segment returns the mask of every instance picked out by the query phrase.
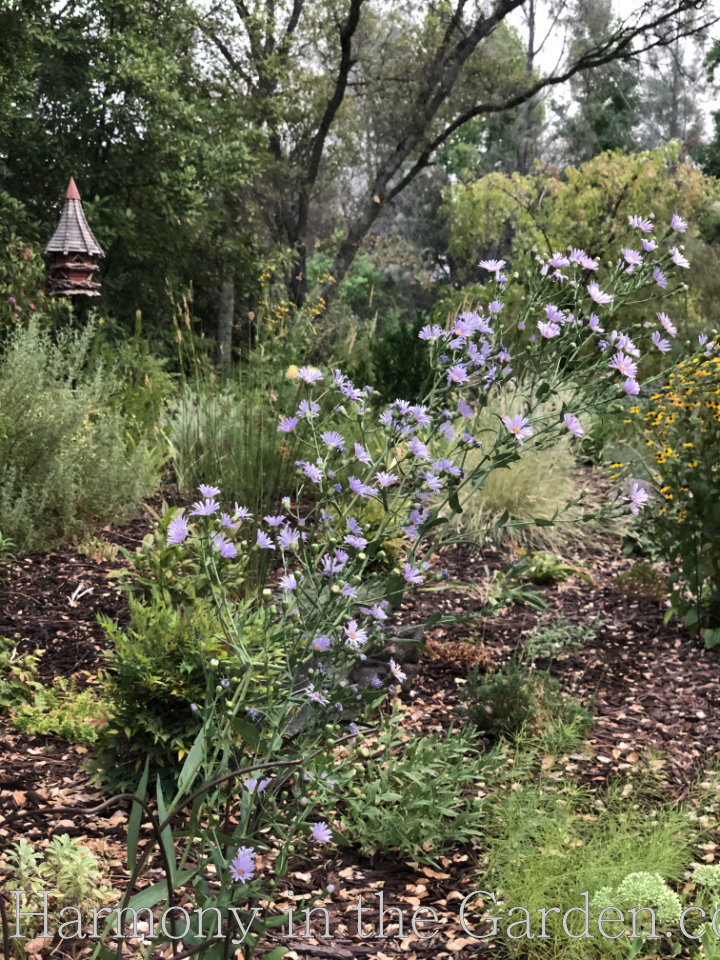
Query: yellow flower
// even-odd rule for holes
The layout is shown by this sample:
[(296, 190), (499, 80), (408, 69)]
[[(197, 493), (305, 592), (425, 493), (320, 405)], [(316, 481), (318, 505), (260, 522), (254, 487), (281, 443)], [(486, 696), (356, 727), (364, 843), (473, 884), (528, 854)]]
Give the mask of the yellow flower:
[(286, 374), (286, 378), (291, 379), (295, 379), (298, 377), (298, 373), (299, 369), (297, 365), (293, 364), (288, 367)]

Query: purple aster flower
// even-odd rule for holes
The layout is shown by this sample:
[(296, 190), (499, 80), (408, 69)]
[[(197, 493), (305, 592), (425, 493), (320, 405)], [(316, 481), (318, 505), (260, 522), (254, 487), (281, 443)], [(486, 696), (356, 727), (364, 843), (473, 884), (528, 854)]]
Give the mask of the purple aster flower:
[(565, 324), (565, 317), (562, 311), (557, 308), (554, 304), (546, 304), (546, 317), (548, 321), (554, 324)]
[(441, 337), (443, 332), (441, 327), (437, 325), (432, 325), (426, 324), (420, 331), (418, 335), (421, 340), (432, 341), (436, 341)]
[(422, 459), (429, 459), (430, 457), (428, 449), (426, 445), (416, 437), (414, 436), (408, 445), (408, 451), (415, 456)]
[(563, 253), (555, 252), (548, 261), (548, 266), (556, 269), (569, 266), (570, 262), (568, 258)]
[(653, 276), (657, 284), (663, 289), (667, 287), (667, 280), (665, 276), (659, 267), (655, 267), (653, 271)]
[(198, 709), (198, 705), (194, 703), (191, 703), (190, 705), (190, 709), (193, 713), (197, 711)]
[(651, 252), (657, 249), (658, 244), (655, 240), (647, 238), (643, 238), (642, 243), (642, 248), (644, 252)]
[(708, 335), (702, 333), (698, 335), (698, 340), (699, 346), (703, 346), (707, 343), (708, 339)]
[(346, 582), (342, 584), (341, 590), (341, 594), (344, 598), (348, 599), (356, 599), (358, 595), (357, 589), (353, 587)]
[(666, 353), (670, 351), (671, 347), (669, 342), (667, 339), (661, 338), (659, 331), (654, 331), (651, 337), (652, 342), (661, 353)]
[(223, 511), (220, 516), (220, 520), (223, 527), (230, 530), (236, 530), (240, 525), (240, 521), (234, 522), (229, 514)]
[(167, 541), (168, 545), (177, 545), (182, 543), (188, 535), (189, 530), (187, 521), (183, 516), (179, 515), (170, 520), (167, 530)]
[(498, 300), (494, 300), (488, 304), (488, 312), (493, 315), (499, 314), (502, 309), (504, 309), (504, 304)]
[(298, 550), (301, 535), (299, 530), (287, 523), (282, 529), (278, 535), (278, 543), (283, 551), (289, 549)]
[(374, 689), (378, 689), (382, 688), (382, 682), (376, 673), (371, 679), (370, 684)]
[(388, 487), (398, 482), (399, 478), (397, 475), (391, 474), (384, 471), (381, 471), (376, 474), (376, 477), (379, 487), (383, 489)]
[(383, 621), (387, 619), (387, 615), (382, 605), (382, 604), (375, 603), (372, 607), (362, 607), (361, 612), (365, 615), (377, 620)]
[(403, 569), (403, 576), (406, 581), (411, 584), (419, 584), (423, 583), (425, 579), (420, 570), (411, 566), (411, 564), (406, 562)]
[(295, 417), (312, 419), (317, 418), (320, 412), (320, 408), (318, 403), (314, 401), (302, 400), (299, 405)]
[(425, 482), (431, 491), (438, 493), (443, 489), (444, 485), (443, 479), (431, 473), (423, 475)]
[(321, 691), (315, 689), (314, 684), (310, 683), (307, 686), (304, 691), (310, 700), (321, 705), (326, 705), (330, 702), (328, 700)]
[(346, 520), (346, 526), (349, 531), (354, 534), (360, 536), (363, 532), (362, 527), (358, 521), (355, 517), (351, 517)]
[(690, 263), (680, 251), (675, 247), (671, 247), (670, 251), (672, 255), (672, 259), (675, 265), (682, 268), (689, 269), (690, 267)]
[(207, 499), (202, 502), (197, 502), (193, 504), (193, 508), (190, 512), (190, 516), (208, 516), (214, 514), (219, 508), (219, 504), (215, 501), (211, 499)]
[(488, 259), (479, 261), (478, 266), (483, 269), (498, 274), (506, 264), (506, 261), (501, 259)]
[(321, 434), (321, 440), (328, 446), (338, 451), (345, 451), (345, 440), (339, 432), (335, 431), (326, 431)]
[(213, 499), (220, 494), (220, 489), (216, 487), (203, 484), (200, 484), (198, 489), (206, 500), (210, 500)]
[(543, 338), (550, 339), (560, 334), (560, 327), (557, 323), (538, 321), (537, 324), (538, 329)]
[(447, 373), (447, 381), (449, 385), (455, 384), (460, 385), (467, 383), (470, 379), (467, 373), (467, 369), (463, 364), (457, 363), (448, 368)]
[(622, 248), (622, 253), (625, 260), (628, 264), (630, 270), (634, 269), (634, 267), (641, 265), (643, 261), (642, 258), (642, 254), (638, 251), (628, 248)]
[(354, 450), (356, 458), (362, 463), (368, 465), (372, 463), (372, 459), (362, 444), (356, 442), (354, 445)]
[(249, 508), (245, 506), (241, 507), (236, 502), (234, 505), (234, 515), (233, 515), (238, 522), (241, 522), (247, 519), (252, 519), (252, 515), (250, 513)]
[(349, 534), (344, 537), (344, 542), (353, 548), (360, 550), (367, 546), (368, 542), (366, 538), (352, 534)]
[(279, 581), (279, 585), (281, 589), (289, 591), (294, 591), (297, 589), (298, 585), (297, 579), (294, 573), (290, 573), (282, 576)]
[(298, 421), (298, 417), (281, 417), (277, 430), (284, 433), (289, 433), (293, 431), (297, 425)]
[(410, 411), (412, 414), (419, 428), (426, 428), (430, 426), (432, 421), (430, 416), (423, 405), (415, 404), (417, 405), (412, 406)]
[(256, 539), (256, 545), (262, 549), (275, 550), (275, 545), (268, 535), (262, 531), (258, 529)]
[(667, 314), (661, 311), (657, 316), (665, 330), (671, 337), (675, 338), (677, 334), (677, 329)]
[(253, 847), (240, 847), (230, 865), (230, 873), (233, 880), (244, 884), (253, 878), (255, 869), (255, 852)]
[(323, 379), (323, 375), (318, 369), (308, 365), (305, 365), (298, 370), (298, 377), (307, 384), (317, 382)]
[(581, 437), (585, 434), (579, 420), (575, 415), (568, 413), (564, 414), (564, 423), (569, 432), (576, 437)]
[(313, 482), (319, 484), (322, 479), (322, 472), (317, 466), (306, 461), (296, 461), (296, 466), (301, 467), (305, 476)]
[(642, 507), (647, 503), (649, 498), (646, 490), (636, 483), (633, 482), (629, 495), (622, 498), (629, 502), (630, 510), (634, 515), (638, 514), (641, 507)]
[(346, 644), (356, 651), (366, 643), (368, 639), (367, 631), (363, 628), (359, 627), (356, 620), (352, 619), (343, 629), (346, 635)]
[(639, 395), (639, 383), (632, 377), (627, 379), (623, 385), (624, 392), (628, 395)]
[(230, 680), (227, 678), (222, 678), (220, 682), (221, 687), (225, 689), (230, 686)]
[(652, 232), (653, 228), (653, 225), (651, 220), (647, 218), (643, 218), (636, 215), (634, 216), (628, 216), (629, 225), (646, 233)]
[(361, 480), (351, 475), (348, 479), (349, 486), (352, 492), (364, 499), (367, 499), (374, 494), (377, 493), (376, 489), (364, 484)]
[(326, 652), (330, 647), (332, 642), (331, 638), (324, 636), (320, 636), (313, 639), (313, 649), (317, 652)]
[(516, 438), (519, 444), (523, 446), (523, 440), (533, 435), (533, 428), (529, 426), (527, 418), (517, 413), (512, 419), (508, 414), (502, 418), (502, 422), (506, 427)]
[(613, 296), (602, 291), (597, 282), (594, 281), (588, 284), (587, 288), (590, 295), (593, 300), (600, 305), (606, 305), (613, 302)]
[(391, 658), (390, 661), (390, 669), (394, 677), (401, 683), (407, 679), (406, 673), (402, 671), (401, 667), (397, 664), (395, 660)]
[(321, 844), (327, 843), (331, 841), (332, 835), (330, 830), (326, 822), (319, 822), (314, 824), (312, 831), (312, 837), (315, 842)]
[(268, 525), (272, 527), (281, 526), (285, 519), (285, 515), (265, 515), (263, 518)]
[(629, 378), (635, 378), (637, 371), (637, 364), (633, 361), (631, 357), (625, 355), (621, 352), (617, 352), (609, 364), (611, 369), (616, 370), (623, 376)]
[(220, 533), (217, 533), (212, 535), (211, 539), (213, 544), (223, 558), (233, 558), (237, 553), (235, 545), (226, 538), (224, 534)]
[(671, 221), (671, 229), (676, 232), (684, 233), (687, 229), (687, 224), (678, 214), (674, 214)]
[(473, 411), (469, 404), (464, 400), (461, 399), (458, 403), (458, 411), (463, 418), (472, 418), (473, 414)]
[(600, 322), (599, 318), (596, 314), (592, 313), (589, 318), (588, 323), (590, 330), (594, 333), (603, 333), (604, 329), (600, 327)]

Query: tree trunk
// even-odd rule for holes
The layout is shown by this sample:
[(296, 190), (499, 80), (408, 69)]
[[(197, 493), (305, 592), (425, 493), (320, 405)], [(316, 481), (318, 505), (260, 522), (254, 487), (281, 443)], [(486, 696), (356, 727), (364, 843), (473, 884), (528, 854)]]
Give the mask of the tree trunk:
[(230, 372), (232, 361), (232, 333), (234, 321), (235, 298), (234, 281), (234, 271), (230, 266), (226, 265), (224, 270), (220, 288), (218, 311), (216, 350), (216, 361), (219, 368), (226, 373)]

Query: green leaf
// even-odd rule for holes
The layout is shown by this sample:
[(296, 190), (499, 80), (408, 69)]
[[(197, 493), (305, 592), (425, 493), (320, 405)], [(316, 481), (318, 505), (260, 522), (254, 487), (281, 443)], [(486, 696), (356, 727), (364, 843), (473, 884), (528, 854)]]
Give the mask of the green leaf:
[[(163, 900), (167, 895), (168, 888), (166, 881), (160, 881), (141, 891), (130, 899), (128, 907), (136, 911), (145, 908), (151, 909)], [(189, 881), (195, 873), (195, 870), (181, 870), (175, 875), (174, 882), (176, 888), (181, 886)]]
[(704, 629), (703, 637), (706, 649), (711, 649), (720, 646), (720, 628), (715, 628), (711, 629)]
[(253, 749), (257, 749), (260, 741), (260, 736), (258, 730), (253, 723), (243, 718), (235, 717), (231, 724), (233, 731), (237, 734)]
[[(177, 865), (171, 827), (169, 823), (161, 832), (161, 840), (164, 851), (172, 872), (171, 878), (174, 884), (175, 874), (177, 870)], [(159, 819), (162, 824), (167, 818), (167, 811), (162, 792), (160, 778), (158, 774), (156, 785), (156, 793)]]
[[(128, 823), (127, 842), (127, 857), (128, 871), (132, 874), (136, 865), (137, 853), (137, 847), (139, 836), (139, 830), (143, 812), (143, 808), (137, 803), (133, 803)], [(136, 791), (136, 795), (144, 800), (146, 796), (149, 773), (149, 756), (146, 761), (144, 770)]]
[(205, 728), (203, 727), (199, 732), (184, 763), (183, 767), (178, 780), (178, 788), (176, 796), (173, 802), (173, 808), (178, 799), (189, 791), (205, 754)]
[(453, 511), (457, 514), (462, 514), (463, 512), (459, 502), (458, 493), (457, 489), (453, 489), (450, 494), (448, 498), (448, 504)]
[(537, 391), (535, 396), (537, 401), (541, 402), (546, 399), (549, 395), (551, 391), (550, 385), (546, 381), (540, 385)]

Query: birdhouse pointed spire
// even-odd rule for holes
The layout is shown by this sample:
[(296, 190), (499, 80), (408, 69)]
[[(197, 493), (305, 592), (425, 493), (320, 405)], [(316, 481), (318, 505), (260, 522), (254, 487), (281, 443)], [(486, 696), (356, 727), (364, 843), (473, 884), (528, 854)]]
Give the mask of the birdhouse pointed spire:
[(65, 195), (65, 204), (56, 230), (45, 249), (45, 254), (50, 256), (48, 275), (48, 291), (54, 296), (73, 296), (78, 295), (99, 296), (99, 283), (92, 278), (98, 268), (95, 259), (104, 256), (103, 250), (92, 233), (83, 212), (80, 195), (75, 182), (71, 176)]

